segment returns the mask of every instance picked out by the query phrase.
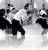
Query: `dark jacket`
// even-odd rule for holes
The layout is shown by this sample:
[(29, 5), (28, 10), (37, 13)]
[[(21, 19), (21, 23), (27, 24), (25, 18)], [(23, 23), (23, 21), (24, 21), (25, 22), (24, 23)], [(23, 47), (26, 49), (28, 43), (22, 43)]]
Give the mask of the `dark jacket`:
[(48, 27), (46, 20), (46, 19), (39, 18), (36, 22), (37, 23), (39, 23), (42, 27), (43, 29), (47, 29)]
[(9, 28), (13, 26), (9, 23), (9, 21), (2, 17), (0, 17), (0, 29), (5, 29), (7, 25)]

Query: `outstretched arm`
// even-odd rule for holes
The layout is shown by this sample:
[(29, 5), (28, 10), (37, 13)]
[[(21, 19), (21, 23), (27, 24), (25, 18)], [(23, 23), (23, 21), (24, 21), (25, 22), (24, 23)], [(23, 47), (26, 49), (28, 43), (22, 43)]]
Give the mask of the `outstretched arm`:
[(24, 21), (28, 19), (28, 18), (32, 16), (32, 14), (29, 14), (25, 16)]

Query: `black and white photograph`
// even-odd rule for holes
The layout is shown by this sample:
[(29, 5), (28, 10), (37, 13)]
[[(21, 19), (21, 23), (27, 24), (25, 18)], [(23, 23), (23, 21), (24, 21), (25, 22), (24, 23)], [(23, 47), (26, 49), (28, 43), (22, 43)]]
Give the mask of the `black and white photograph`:
[(48, 0), (0, 0), (0, 50), (48, 50)]

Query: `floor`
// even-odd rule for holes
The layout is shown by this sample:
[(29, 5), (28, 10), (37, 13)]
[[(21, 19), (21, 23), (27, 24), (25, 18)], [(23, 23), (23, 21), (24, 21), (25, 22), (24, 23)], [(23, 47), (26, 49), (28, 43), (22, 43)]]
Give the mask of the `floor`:
[[(22, 26), (26, 32), (25, 35), (26, 38), (25, 39), (23, 43), (21, 44), (29, 45), (35, 47), (40, 46), (38, 45), (42, 45), (40, 44), (44, 41), (41, 35), (43, 31), (43, 28), (38, 24), (32, 24), (28, 25)], [(19, 31), (17, 36), (18, 36), (19, 39), (21, 37), (21, 33)]]
[[(42, 37), (41, 38), (42, 31), (43, 33), (43, 28), (38, 24), (33, 24), (29, 25), (26, 25), (22, 27), (24, 28), (26, 32), (25, 35), (26, 39), (24, 40), (23, 44), (34, 46), (38, 46), (44, 41)], [(18, 38), (22, 37), (21, 36), (21, 33), (19, 31), (18, 33)]]
[[(22, 43), (25, 48), (27, 47), (25, 46), (32, 46), (34, 48), (30, 50), (37, 50), (35, 48), (39, 46), (39, 44), (40, 46), (43, 41), (44, 41), (41, 35), (43, 31), (43, 28), (38, 24), (29, 24), (31, 25), (27, 25), (23, 26), (24, 30), (26, 31), (25, 36), (26, 38), (23, 43)], [(18, 36), (19, 39), (21, 37), (21, 33), (19, 31), (17, 36)], [(10, 49), (9, 50), (12, 48), (10, 46)]]

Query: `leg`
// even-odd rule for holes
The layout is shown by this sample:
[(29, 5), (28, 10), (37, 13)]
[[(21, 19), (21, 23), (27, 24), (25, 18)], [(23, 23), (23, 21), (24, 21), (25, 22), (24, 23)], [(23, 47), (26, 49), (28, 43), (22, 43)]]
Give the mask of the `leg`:
[(18, 48), (23, 42), (25, 38), (25, 32), (21, 25), (19, 23), (18, 26), (17, 30), (20, 32), (21, 32), (21, 39), (20, 37), (17, 41), (18, 46), (17, 44)]
[[(13, 25), (12, 31), (13, 35), (12, 40), (13, 45), (13, 49), (16, 49), (17, 50), (22, 43), (25, 38), (25, 31), (24, 30), (19, 23), (19, 21), (15, 20), (12, 21)], [(22, 37), (21, 38), (17, 40), (17, 31), (21, 32), (22, 33)]]
[(12, 40), (12, 48), (13, 50), (17, 48), (16, 46), (18, 45), (16, 45), (17, 41), (17, 30), (15, 26), (13, 26), (12, 29), (12, 35), (13, 33)]
[(20, 33), (21, 31), (21, 37), (25, 37), (25, 31), (21, 25), (19, 24), (18, 23), (17, 29)]

